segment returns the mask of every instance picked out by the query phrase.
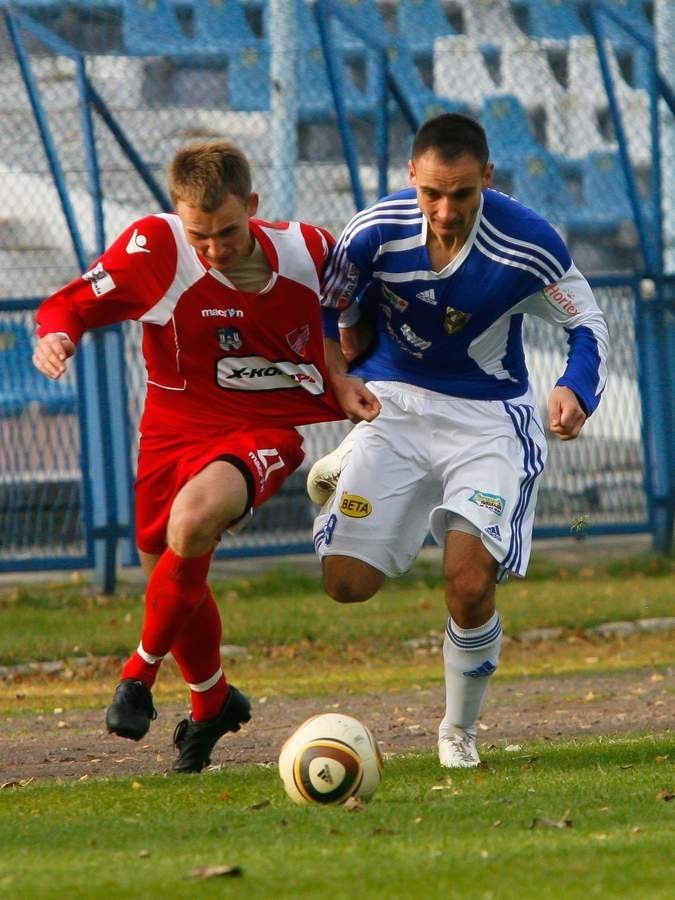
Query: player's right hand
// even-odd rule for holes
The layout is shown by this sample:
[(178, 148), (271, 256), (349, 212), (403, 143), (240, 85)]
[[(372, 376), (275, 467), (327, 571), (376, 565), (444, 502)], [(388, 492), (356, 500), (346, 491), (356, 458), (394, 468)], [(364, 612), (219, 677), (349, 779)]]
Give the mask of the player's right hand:
[(342, 374), (338, 375), (332, 374), (331, 383), (335, 396), (347, 418), (354, 423), (361, 421), (373, 421), (379, 413), (381, 408), (380, 400), (366, 386), (362, 379), (355, 376)]
[(55, 381), (67, 371), (67, 360), (75, 353), (75, 345), (65, 334), (57, 333), (49, 333), (38, 340), (32, 359), (34, 365), (42, 373)]

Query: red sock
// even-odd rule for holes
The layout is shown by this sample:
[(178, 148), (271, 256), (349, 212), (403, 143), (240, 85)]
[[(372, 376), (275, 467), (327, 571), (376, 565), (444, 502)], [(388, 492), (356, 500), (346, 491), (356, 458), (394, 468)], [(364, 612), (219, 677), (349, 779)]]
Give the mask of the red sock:
[(191, 690), (192, 718), (196, 721), (203, 721), (215, 717), (220, 711), (229, 692), (229, 686), (221, 669), (220, 646), (222, 627), (220, 614), (210, 589), (207, 584), (205, 599), (173, 643), (171, 650), (184, 678)]
[(154, 684), (161, 661), (203, 600), (207, 589), (206, 581), (212, 553), (192, 558), (179, 557), (168, 547), (161, 556), (151, 574), (145, 596), (145, 614), (140, 645), (122, 669), (122, 678), (134, 678), (143, 681), (149, 688)]

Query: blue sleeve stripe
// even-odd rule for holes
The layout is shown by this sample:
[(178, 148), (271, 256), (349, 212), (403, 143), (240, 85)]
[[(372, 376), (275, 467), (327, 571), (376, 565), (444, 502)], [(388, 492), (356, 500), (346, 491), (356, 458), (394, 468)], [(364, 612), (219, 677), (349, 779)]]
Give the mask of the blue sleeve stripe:
[(514, 259), (503, 255), (498, 255), (492, 252), (485, 245), (480, 242), (480, 230), (476, 237), (474, 246), (486, 257), (501, 264), (526, 271), (546, 285), (556, 280), (551, 271), (538, 266), (525, 264)]
[(563, 262), (543, 246), (508, 235), (498, 229), (483, 215), (481, 222), (481, 228), (485, 233), (485, 237), (492, 236), (496, 239), (495, 244), (499, 243), (505, 252), (516, 252), (515, 248), (526, 251), (526, 255), (534, 254), (542, 258), (541, 262), (548, 263), (556, 274), (555, 280), (562, 278), (569, 267), (571, 260), (567, 257)]

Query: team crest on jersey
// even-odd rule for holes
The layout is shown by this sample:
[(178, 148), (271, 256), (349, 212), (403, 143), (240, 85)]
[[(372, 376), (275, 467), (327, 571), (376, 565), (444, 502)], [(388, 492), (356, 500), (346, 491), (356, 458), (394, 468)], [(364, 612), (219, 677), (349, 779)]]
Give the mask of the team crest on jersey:
[(408, 306), (408, 302), (389, 289), (383, 282), (382, 285), (382, 291), (384, 296), (390, 305), (399, 312), (402, 312), (406, 310)]
[(293, 351), (304, 358), (306, 346), (308, 342), (310, 334), (309, 325), (305, 324), (286, 334), (286, 339), (288, 344)]
[(444, 321), (444, 328), (447, 334), (451, 335), (457, 333), (467, 324), (471, 317), (471, 314), (451, 307), (447, 307), (445, 312)]
[(243, 344), (241, 334), (237, 328), (231, 327), (217, 329), (218, 339), (220, 347), (224, 350), (237, 350), (241, 348)]

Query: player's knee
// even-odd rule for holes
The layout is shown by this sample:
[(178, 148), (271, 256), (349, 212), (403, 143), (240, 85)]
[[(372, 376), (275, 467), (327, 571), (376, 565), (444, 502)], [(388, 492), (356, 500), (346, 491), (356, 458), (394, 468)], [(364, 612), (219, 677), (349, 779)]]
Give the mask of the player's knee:
[(446, 572), (444, 578), (446, 602), (449, 610), (453, 616), (457, 613), (459, 618), (470, 617), (481, 610), (486, 604), (491, 603), (494, 592), (494, 579), (490, 573), (478, 569), (464, 568), (466, 569)]
[(207, 552), (212, 548), (217, 538), (212, 524), (205, 519), (197, 510), (182, 508), (171, 513), (167, 530), (167, 542), (170, 548), (179, 556), (188, 557)]
[(382, 584), (383, 576), (371, 567), (356, 560), (349, 560), (343, 565), (343, 561), (328, 557), (323, 561), (323, 582), (326, 593), (333, 599), (341, 603), (353, 603), (364, 602), (374, 595)]

